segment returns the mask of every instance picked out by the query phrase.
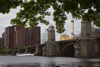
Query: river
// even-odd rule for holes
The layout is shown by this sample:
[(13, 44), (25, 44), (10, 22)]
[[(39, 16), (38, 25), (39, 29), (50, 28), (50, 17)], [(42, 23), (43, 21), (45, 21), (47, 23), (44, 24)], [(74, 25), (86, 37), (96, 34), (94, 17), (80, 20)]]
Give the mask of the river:
[(100, 59), (96, 58), (87, 58), (89, 59), (85, 58), (81, 58), (67, 57), (48, 57), (34, 56), (25, 56), (21, 57), (15, 56), (0, 56), (0, 67), (100, 67)]

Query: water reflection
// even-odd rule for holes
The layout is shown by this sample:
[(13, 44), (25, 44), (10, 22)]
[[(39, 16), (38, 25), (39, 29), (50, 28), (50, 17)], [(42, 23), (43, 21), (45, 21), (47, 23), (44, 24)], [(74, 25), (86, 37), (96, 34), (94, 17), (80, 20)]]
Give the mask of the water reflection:
[(38, 56), (30, 57), (23, 57), (9, 56), (0, 56), (0, 67), (100, 67), (100, 59), (94, 58), (79, 58), (65, 57), (42, 57)]
[[(10, 64), (2, 65), (2, 67), (41, 67), (39, 63), (23, 63), (19, 64)], [(0, 67), (1, 67), (1, 66), (0, 65)]]
[(1, 67), (100, 67), (100, 62), (94, 62), (86, 61), (78, 62), (74, 62), (63, 64), (56, 64), (56, 63), (52, 61), (53, 62), (45, 63), (47, 64), (35, 63), (28, 63), (14, 64), (8, 64), (0, 66)]

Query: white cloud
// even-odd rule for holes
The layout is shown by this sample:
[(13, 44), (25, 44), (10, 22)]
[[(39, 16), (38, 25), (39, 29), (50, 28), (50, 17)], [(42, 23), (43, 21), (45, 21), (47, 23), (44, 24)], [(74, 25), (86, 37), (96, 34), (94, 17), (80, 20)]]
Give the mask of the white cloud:
[(11, 20), (12, 19), (16, 17), (16, 13), (20, 10), (16, 9), (11, 9), (11, 12), (8, 14), (0, 14), (0, 36), (2, 36), (2, 34), (5, 30), (6, 27), (11, 26), (10, 22)]

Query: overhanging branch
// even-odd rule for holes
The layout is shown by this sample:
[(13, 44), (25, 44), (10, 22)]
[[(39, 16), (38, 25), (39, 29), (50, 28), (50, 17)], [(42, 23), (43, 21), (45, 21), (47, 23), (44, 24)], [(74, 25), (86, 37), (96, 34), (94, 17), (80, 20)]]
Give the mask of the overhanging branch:
[(100, 10), (96, 1), (97, 0), (94, 0), (96, 6), (99, 13), (100, 13)]

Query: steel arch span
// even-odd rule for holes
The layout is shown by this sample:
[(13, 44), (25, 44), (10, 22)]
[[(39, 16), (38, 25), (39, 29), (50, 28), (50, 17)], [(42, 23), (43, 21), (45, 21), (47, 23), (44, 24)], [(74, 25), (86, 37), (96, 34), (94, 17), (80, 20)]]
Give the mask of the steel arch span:
[(74, 45), (77, 43), (69, 43), (65, 45), (61, 50), (59, 54), (61, 56), (70, 57), (74, 57), (75, 52)]

